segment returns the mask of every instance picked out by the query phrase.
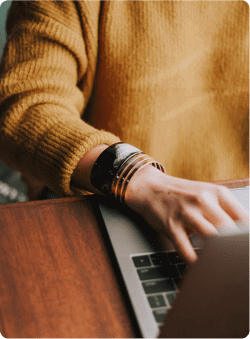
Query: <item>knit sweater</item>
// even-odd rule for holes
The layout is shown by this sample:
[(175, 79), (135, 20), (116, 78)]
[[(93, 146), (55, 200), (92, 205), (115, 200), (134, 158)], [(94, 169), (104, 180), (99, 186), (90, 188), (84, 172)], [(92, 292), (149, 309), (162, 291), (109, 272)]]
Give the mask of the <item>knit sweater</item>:
[(249, 101), (248, 58), (249, 45), (248, 28), (249, 12), (248, 3), (241, 1), (23, 1), (13, 1), (7, 21), (8, 42), (5, 49), (0, 70), (0, 157), (8, 166), (39, 179), (61, 196), (81, 195), (87, 193), (83, 189), (74, 187), (71, 183), (71, 176), (81, 157), (89, 150), (98, 145), (105, 144), (110, 145), (121, 140), (137, 147), (163, 164), (168, 175), (191, 180), (210, 181), (249, 177), (249, 151), (248, 106)]

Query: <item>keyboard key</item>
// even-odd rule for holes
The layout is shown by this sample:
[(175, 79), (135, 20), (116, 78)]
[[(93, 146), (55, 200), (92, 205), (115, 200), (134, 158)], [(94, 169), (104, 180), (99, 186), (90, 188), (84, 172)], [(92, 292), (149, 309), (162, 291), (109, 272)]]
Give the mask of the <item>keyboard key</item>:
[(167, 299), (170, 305), (172, 305), (173, 302), (176, 296), (176, 293), (170, 293), (166, 294)]
[(176, 266), (174, 265), (170, 265), (167, 267), (168, 273), (168, 277), (172, 278), (176, 278), (180, 276), (180, 274)]
[(132, 257), (134, 264), (137, 267), (141, 267), (152, 266), (150, 262), (149, 256), (147, 255), (143, 256), (136, 256)]
[(163, 323), (165, 319), (167, 313), (167, 309), (163, 309), (161, 310), (154, 310), (153, 312), (155, 319), (157, 323)]
[(155, 296), (150, 296), (149, 295), (148, 300), (150, 304), (151, 308), (163, 307), (166, 306), (166, 303), (162, 295), (153, 295)]
[(166, 280), (154, 281), (150, 282), (146, 282), (142, 283), (145, 293), (148, 294), (156, 293), (169, 292), (176, 291), (176, 288), (175, 288), (172, 280), (170, 279), (164, 279)]
[(183, 264), (178, 264), (177, 267), (179, 272), (181, 276), (184, 276), (186, 272), (187, 268), (187, 265)]
[(151, 267), (153, 268), (138, 269), (137, 272), (139, 276), (140, 280), (150, 280), (157, 279), (161, 278), (168, 277), (166, 274), (166, 269), (165, 269), (161, 267)]
[(177, 252), (170, 252), (168, 253), (167, 254), (167, 255), (169, 259), (171, 264), (184, 263), (181, 257), (179, 256)]
[(152, 267), (141, 269), (137, 269), (137, 272), (140, 278), (140, 280), (151, 280), (163, 278), (172, 278), (176, 274), (173, 270), (177, 268), (175, 266), (171, 265), (173, 267), (166, 266)]
[(168, 259), (167, 253), (163, 252), (159, 253), (157, 253), (150, 255), (152, 261), (155, 266), (162, 265), (169, 265), (170, 263)]
[(174, 277), (174, 280), (176, 284), (178, 286), (178, 290), (180, 288), (184, 278), (180, 276), (178, 277)]

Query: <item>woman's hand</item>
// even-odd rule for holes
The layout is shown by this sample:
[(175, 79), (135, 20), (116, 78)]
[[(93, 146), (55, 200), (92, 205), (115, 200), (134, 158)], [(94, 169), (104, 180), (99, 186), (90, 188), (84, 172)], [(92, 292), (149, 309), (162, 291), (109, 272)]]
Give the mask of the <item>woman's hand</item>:
[(127, 188), (126, 197), (126, 204), (132, 209), (138, 213), (157, 231), (164, 237), (168, 237), (175, 245), (176, 249), (186, 262), (191, 263), (195, 262), (197, 257), (189, 239), (189, 235), (194, 231), (202, 237), (204, 237), (215, 234), (222, 230), (238, 230), (235, 221), (240, 222), (249, 223), (249, 217), (248, 212), (225, 186), (208, 183), (188, 180), (172, 177), (161, 172), (152, 166), (147, 166), (134, 174)]

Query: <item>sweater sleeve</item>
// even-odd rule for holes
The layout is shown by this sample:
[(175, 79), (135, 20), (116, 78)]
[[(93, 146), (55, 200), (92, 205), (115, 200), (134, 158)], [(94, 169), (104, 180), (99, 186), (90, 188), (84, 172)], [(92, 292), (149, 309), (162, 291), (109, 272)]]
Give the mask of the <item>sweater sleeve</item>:
[(69, 196), (87, 194), (85, 190), (71, 186), (71, 176), (80, 159), (86, 152), (96, 146), (103, 144), (110, 145), (121, 140), (116, 136), (104, 130), (98, 130), (83, 121), (81, 116), (87, 104), (84, 92), (79, 89), (78, 84), (86, 78), (90, 87), (89, 77), (85, 77), (88, 71), (90, 54), (88, 54), (81, 19), (74, 1), (13, 1), (8, 17), (7, 26), (8, 42), (5, 49), (0, 70), (0, 158), (10, 167), (38, 179), (61, 196)]

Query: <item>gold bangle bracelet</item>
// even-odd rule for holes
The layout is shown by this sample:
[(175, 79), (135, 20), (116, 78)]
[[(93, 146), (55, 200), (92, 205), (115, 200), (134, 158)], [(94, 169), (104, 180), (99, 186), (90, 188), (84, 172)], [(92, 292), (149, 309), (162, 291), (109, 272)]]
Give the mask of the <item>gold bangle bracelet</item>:
[(154, 159), (150, 158), (152, 159), (148, 158), (150, 159), (143, 160), (136, 165), (136, 166), (132, 168), (130, 172), (125, 179), (122, 186), (120, 194), (120, 199), (121, 203), (125, 203), (125, 196), (127, 187), (132, 177), (136, 172), (144, 167), (149, 164), (152, 164), (154, 167)]
[(114, 198), (118, 200), (122, 203), (124, 204), (125, 202), (125, 198), (127, 186), (135, 172), (147, 165), (150, 164), (158, 169), (164, 173), (165, 171), (164, 166), (159, 163), (151, 157), (143, 153), (141, 153), (134, 156), (124, 163), (119, 169), (112, 183), (111, 188), (111, 193), (114, 197)]
[(127, 175), (128, 171), (135, 166), (136, 166), (137, 163), (143, 159), (148, 159), (148, 156), (145, 154), (140, 154), (136, 155), (127, 162), (122, 165), (114, 179), (111, 186), (111, 191), (116, 199), (119, 194), (119, 192), (124, 180)]
[[(141, 160), (136, 162), (132, 168), (130, 167), (126, 172), (126, 175), (129, 171), (129, 178), (127, 174), (126, 177), (122, 177), (121, 183), (117, 188), (117, 192), (116, 199), (123, 203), (125, 203), (125, 195), (128, 184), (135, 172), (141, 168), (141, 167), (150, 163), (155, 167), (156, 167), (162, 171), (163, 172), (165, 172), (163, 166), (155, 161), (154, 159), (150, 158), (147, 157), (147, 159)], [(125, 185), (122, 184), (125, 182)], [(121, 187), (122, 185), (122, 189), (121, 191)]]
[(151, 158), (147, 157), (149, 158), (143, 159), (141, 159), (135, 162), (134, 166), (129, 167), (126, 172), (122, 178), (122, 180), (120, 180), (119, 185), (117, 188), (117, 196), (119, 196), (120, 201), (123, 194), (124, 186), (126, 182), (127, 179), (131, 177), (131, 174), (132, 172), (135, 173), (136, 169), (140, 167), (140, 164), (143, 164), (149, 162)]

